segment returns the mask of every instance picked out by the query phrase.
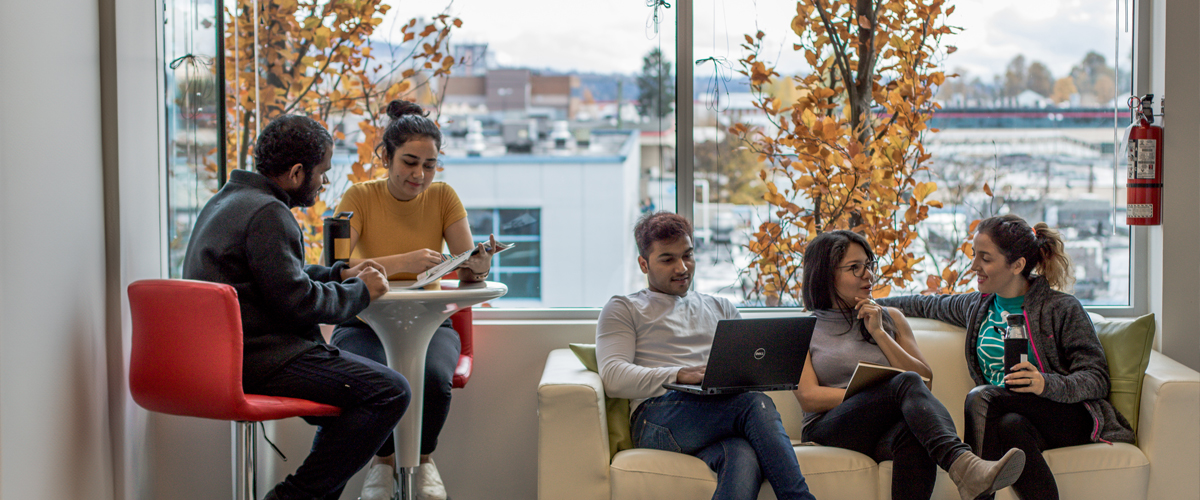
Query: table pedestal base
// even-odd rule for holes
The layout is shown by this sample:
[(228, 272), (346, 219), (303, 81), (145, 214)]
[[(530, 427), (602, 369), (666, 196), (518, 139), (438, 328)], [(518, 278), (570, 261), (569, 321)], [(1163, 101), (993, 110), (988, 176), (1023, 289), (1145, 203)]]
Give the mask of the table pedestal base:
[(416, 500), (415, 489), (415, 479), (418, 467), (397, 467), (398, 479), (396, 483), (398, 489), (396, 498), (400, 500)]
[(459, 309), (502, 296), (507, 292), (507, 287), (500, 283), (485, 282), (465, 284), (447, 281), (460, 286), (456, 289), (430, 290), (411, 290), (392, 288), (388, 293), (372, 302), (359, 316), (380, 338), (390, 367), (405, 377), (409, 383), (411, 400), (407, 409), (397, 425), (394, 435), (396, 447), (395, 468), (398, 474), (397, 484), (401, 500), (415, 500), (415, 476), (419, 466), (425, 363), (429, 343), (439, 325)]

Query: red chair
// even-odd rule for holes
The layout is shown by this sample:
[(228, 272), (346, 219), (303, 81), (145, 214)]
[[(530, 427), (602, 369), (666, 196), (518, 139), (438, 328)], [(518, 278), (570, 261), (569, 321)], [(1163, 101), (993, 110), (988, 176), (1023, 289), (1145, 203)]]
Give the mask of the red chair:
[(132, 346), (130, 370), (130, 390), (135, 401), (145, 409), (167, 414), (233, 421), (234, 499), (241, 500), (256, 500), (256, 480), (257, 422), (300, 416), (334, 416), (341, 413), (338, 407), (292, 398), (244, 394), (242, 384), (242, 327), (236, 290), (229, 285), (189, 280), (139, 280), (128, 287), (132, 326)]
[[(450, 318), (453, 327), (458, 333), (460, 337), (460, 357), (452, 381), (452, 389), (464, 388), (471, 376), (473, 367), (473, 314), (470, 306), (453, 313)], [(444, 289), (452, 289), (457, 288), (442, 281), (440, 286)]]

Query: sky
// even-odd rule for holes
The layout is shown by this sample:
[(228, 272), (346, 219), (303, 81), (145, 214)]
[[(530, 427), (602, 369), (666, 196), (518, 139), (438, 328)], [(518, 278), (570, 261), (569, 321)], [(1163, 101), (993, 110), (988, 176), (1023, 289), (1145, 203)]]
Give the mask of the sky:
[[(444, 10), (462, 19), (464, 24), (454, 35), (453, 43), (487, 43), (497, 62), (504, 66), (583, 71), (634, 73), (640, 71), (642, 55), (658, 45), (674, 60), (676, 2), (669, 1), (673, 8), (659, 10), (661, 22), (655, 34), (652, 8), (643, 0), (612, 0), (604, 2), (525, 0), (456, 0), (452, 3), (397, 1), (379, 31), (382, 38), (390, 28), (412, 17), (426, 17)], [(1117, 8), (1124, 10), (1126, 0), (962, 0), (948, 3), (957, 9), (946, 22), (964, 29), (943, 42), (959, 49), (945, 60), (946, 69), (962, 68), (972, 75), (989, 80), (993, 74), (1002, 74), (1005, 66), (1017, 54), (1045, 63), (1056, 78), (1064, 76), (1090, 50), (1098, 51), (1112, 62), (1115, 46)], [(695, 0), (695, 60), (713, 57), (725, 60), (723, 75), (736, 68), (744, 33), (767, 32), (765, 58), (778, 61), (784, 71), (802, 72), (802, 58), (790, 49), (795, 37), (788, 26), (795, 13), (795, 2), (784, 0)], [(699, 66), (696, 74), (711, 73), (712, 60)], [(1121, 51), (1127, 55), (1129, 35), (1123, 32)], [(1127, 70), (1127, 57), (1120, 62)]]

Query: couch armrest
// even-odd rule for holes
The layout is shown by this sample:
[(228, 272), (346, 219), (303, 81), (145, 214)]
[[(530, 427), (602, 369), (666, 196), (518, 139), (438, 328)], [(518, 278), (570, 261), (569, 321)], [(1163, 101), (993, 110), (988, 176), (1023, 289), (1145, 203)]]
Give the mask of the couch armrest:
[(1195, 470), (1200, 461), (1200, 420), (1196, 417), (1200, 409), (1200, 373), (1156, 351), (1152, 352), (1143, 382), (1137, 438), (1139, 447), (1150, 461), (1150, 481), (1147, 499), (1152, 500), (1163, 500), (1193, 497), (1200, 488), (1200, 479)]
[(549, 354), (538, 389), (538, 499), (543, 500), (565, 500), (569, 499), (608, 500), (610, 496), (608, 435), (603, 387), (599, 375), (586, 369), (569, 349), (556, 349)]

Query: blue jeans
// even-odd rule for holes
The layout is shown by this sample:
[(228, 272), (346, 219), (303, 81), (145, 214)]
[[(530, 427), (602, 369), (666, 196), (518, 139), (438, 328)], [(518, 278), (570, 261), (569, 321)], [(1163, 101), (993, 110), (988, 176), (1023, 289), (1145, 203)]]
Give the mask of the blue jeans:
[(390, 435), (410, 403), (411, 393), (407, 380), (397, 372), (363, 357), (325, 344), (312, 349), (289, 362), (255, 386), (246, 388), (246, 393), (299, 398), (341, 407), (341, 415), (334, 417), (306, 417), (307, 422), (319, 426), (309, 454), (297, 470), (274, 488), (274, 495), (281, 500), (304, 499), (336, 500), (349, 479), (366, 464)]
[(689, 454), (702, 459), (717, 473), (718, 481), (714, 499), (756, 499), (764, 477), (772, 486), (777, 497), (782, 500), (793, 499), (815, 500), (800, 470), (794, 449), (783, 427), (778, 413), (770, 397), (760, 392), (718, 396), (700, 396), (669, 390), (665, 395), (645, 400), (632, 415), (631, 428), (635, 446)]

